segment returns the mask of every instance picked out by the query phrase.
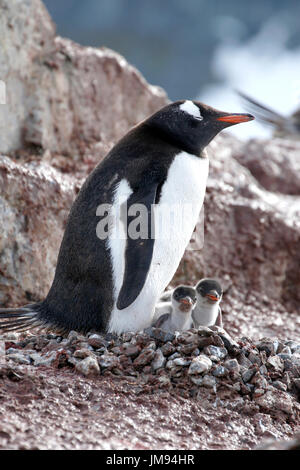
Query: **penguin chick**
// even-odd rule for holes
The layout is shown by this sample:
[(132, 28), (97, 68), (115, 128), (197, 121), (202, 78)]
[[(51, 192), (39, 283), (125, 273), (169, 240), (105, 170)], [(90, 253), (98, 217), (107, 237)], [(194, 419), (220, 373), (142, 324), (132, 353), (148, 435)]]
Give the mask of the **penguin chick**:
[(192, 317), (195, 327), (216, 325), (222, 327), (222, 314), (220, 306), (220, 301), (221, 303), (223, 293), (222, 288), (218, 281), (208, 278), (204, 278), (198, 282), (195, 289), (197, 301), (194, 309), (192, 313)]
[(194, 288), (189, 286), (181, 285), (173, 290), (171, 300), (170, 302), (162, 302), (157, 305), (155, 314), (156, 318), (159, 316), (158, 320), (152, 326), (171, 332), (187, 330), (192, 327), (192, 311), (196, 303), (196, 292)]
[(247, 95), (239, 91), (237, 91), (240, 97), (244, 100), (246, 104), (248, 109), (252, 111), (259, 120), (266, 124), (272, 125), (274, 128), (274, 137), (287, 137), (295, 139), (300, 139), (300, 109), (296, 110), (291, 116), (285, 116), (273, 110), (261, 103), (260, 103)]

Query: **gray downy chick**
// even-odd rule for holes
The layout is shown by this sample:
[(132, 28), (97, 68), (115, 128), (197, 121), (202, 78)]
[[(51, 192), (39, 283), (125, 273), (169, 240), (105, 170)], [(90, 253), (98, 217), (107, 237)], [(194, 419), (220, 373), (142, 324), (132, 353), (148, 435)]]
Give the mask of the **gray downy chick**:
[(222, 318), (222, 314), (220, 306), (220, 301), (221, 303), (223, 293), (222, 288), (219, 282), (214, 279), (204, 278), (197, 283), (196, 288), (196, 295), (197, 301), (194, 309), (192, 313), (192, 317), (195, 327), (197, 328), (200, 326), (210, 326), (215, 325), (223, 327)]
[(193, 326), (192, 319), (192, 311), (196, 303), (196, 292), (195, 288), (189, 286), (181, 285), (172, 291), (170, 302), (161, 302), (157, 304), (155, 311), (155, 318), (157, 319), (153, 324), (153, 326), (171, 332), (188, 330)]

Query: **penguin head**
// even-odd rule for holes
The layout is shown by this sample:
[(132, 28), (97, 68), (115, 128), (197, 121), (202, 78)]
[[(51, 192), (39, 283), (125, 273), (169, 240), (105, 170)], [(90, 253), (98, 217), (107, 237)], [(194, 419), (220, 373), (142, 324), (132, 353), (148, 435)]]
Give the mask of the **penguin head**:
[(172, 304), (183, 313), (187, 313), (191, 311), (194, 307), (196, 302), (196, 292), (195, 288), (189, 286), (181, 285), (174, 289), (172, 296)]
[(222, 298), (223, 292), (222, 288), (219, 282), (214, 279), (204, 278), (197, 283), (196, 288), (197, 298), (198, 302), (204, 304), (208, 304), (212, 305), (219, 304)]
[(227, 127), (254, 119), (251, 114), (228, 113), (217, 110), (198, 101), (184, 100), (180, 100), (172, 103), (161, 109), (144, 122), (157, 132), (163, 139), (187, 152), (201, 156), (201, 152), (218, 133)]

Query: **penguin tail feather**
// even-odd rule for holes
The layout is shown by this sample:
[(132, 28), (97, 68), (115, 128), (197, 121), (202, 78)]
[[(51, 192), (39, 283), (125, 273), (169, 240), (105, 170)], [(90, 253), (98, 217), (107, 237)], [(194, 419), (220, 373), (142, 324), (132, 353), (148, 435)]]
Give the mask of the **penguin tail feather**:
[(43, 323), (39, 320), (38, 312), (34, 309), (34, 305), (29, 307), (11, 308), (0, 308), (0, 332), (21, 331), (29, 329), (36, 327), (43, 326)]

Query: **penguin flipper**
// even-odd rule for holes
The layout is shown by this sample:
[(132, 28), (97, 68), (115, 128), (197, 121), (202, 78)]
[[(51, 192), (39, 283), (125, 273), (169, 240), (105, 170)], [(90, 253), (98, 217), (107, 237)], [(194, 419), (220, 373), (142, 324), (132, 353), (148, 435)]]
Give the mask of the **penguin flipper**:
[[(152, 184), (147, 182), (147, 186), (141, 187), (130, 196), (127, 202), (128, 209), (127, 226), (127, 241), (125, 255), (125, 269), (123, 283), (118, 296), (117, 304), (117, 308), (121, 310), (126, 308), (133, 303), (140, 293), (144, 285), (151, 264), (154, 245), (154, 236), (151, 232), (151, 207), (155, 202), (159, 183), (156, 182)], [(131, 233), (132, 229), (138, 226), (137, 220), (141, 217), (143, 227), (140, 226), (140, 238), (135, 238), (136, 233)], [(131, 210), (135, 204), (134, 210), (140, 213), (138, 218), (136, 214), (131, 215)]]
[(166, 314), (171, 314), (172, 312), (172, 303), (170, 302), (160, 302), (156, 304), (154, 313), (153, 320), (154, 321), (160, 317), (162, 315)]
[(152, 327), (157, 328), (161, 328), (166, 321), (170, 318), (170, 314), (168, 313), (164, 313), (166, 314), (161, 315), (156, 321), (152, 323)]

